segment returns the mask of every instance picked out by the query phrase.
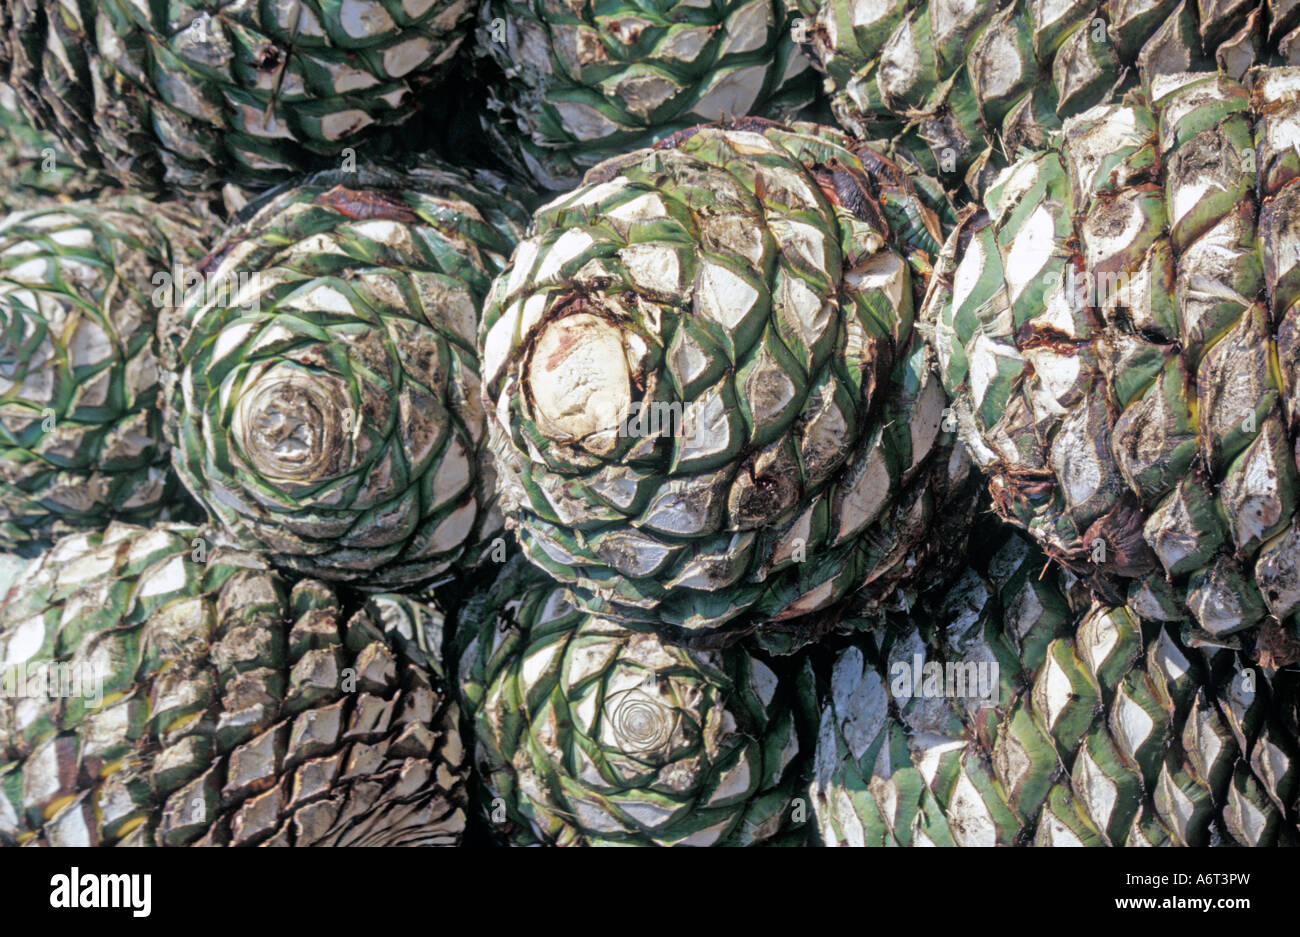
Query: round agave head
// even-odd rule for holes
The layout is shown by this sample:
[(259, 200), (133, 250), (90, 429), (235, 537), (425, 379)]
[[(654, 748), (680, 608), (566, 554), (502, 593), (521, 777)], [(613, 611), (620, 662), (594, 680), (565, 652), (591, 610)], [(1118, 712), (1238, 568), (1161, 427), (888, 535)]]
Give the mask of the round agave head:
[(166, 524), (149, 529), (113, 523), (104, 532), (66, 537), (26, 570), (0, 603), (0, 789), (0, 843), (54, 845), (455, 845), (465, 826), (467, 759), (459, 741), (457, 705), (448, 695), (438, 660), (443, 618), (437, 609), (397, 596), (374, 596), (360, 608), (345, 607), (327, 585), (309, 579), (290, 585), (255, 556), (210, 547), (203, 531)]
[(200, 256), (207, 217), (178, 204), (161, 205), (123, 195), (97, 204), (44, 204), (38, 209), (12, 214), (0, 223), (0, 548), (33, 551), (66, 531), (101, 527), (110, 519), (146, 522), (189, 503), (170, 470), (161, 426), (159, 351), (154, 329), (173, 293), (158, 286)]
[(578, 611), (566, 600), (563, 588), (516, 558), (504, 568), (491, 589), (472, 598), (458, 614), (459, 685), (477, 742), (475, 758), (484, 787), (480, 803), (493, 832), (514, 844), (601, 845), (751, 845), (789, 834), (799, 825), (790, 803), (798, 780), (797, 692), (794, 678), (782, 677), (742, 648), (706, 651), (668, 645), (652, 634), (631, 632), (613, 622)]
[(1025, 540), (1001, 530), (985, 556), (895, 629), (858, 642), (839, 653), (826, 675), (810, 796), (823, 842), (834, 845), (1200, 845), (1218, 841), (1258, 847), (1293, 842), (1298, 768), (1293, 703), (1296, 681), (1284, 671), (1254, 668), (1233, 651), (1189, 648), (1179, 640), (1176, 626), (1140, 620), (1124, 607), (1092, 603), (1063, 570), (1044, 571), (1045, 556)]
[(585, 169), (605, 158), (695, 124), (734, 116), (788, 114), (813, 99), (816, 81), (810, 65), (791, 39), (793, 12), (783, 0), (723, 0), (717, 3), (667, 4), (643, 2), (604, 4), (572, 0), (491, 0), (484, 4), (478, 35), (478, 47), (500, 65), (508, 78), (502, 87), (493, 89), (485, 129), (504, 140), (542, 184), (554, 189), (571, 189)]
[(1295, 218), (1300, 209), (1300, 151), (1289, 129), (1300, 117), (1300, 69), (1256, 71), (1249, 87), (1220, 76), (1183, 76), (1154, 82), (1154, 105), (1102, 106), (1068, 122), (1059, 148), (1023, 161), (1004, 174), (986, 198), (986, 209), (952, 237), (928, 304), (945, 382), (956, 397), (963, 436), (986, 471), (998, 511), (1028, 528), (1050, 553), (1092, 577), (1104, 597), (1117, 601), (1125, 582), (1138, 581), (1129, 599), (1143, 616), (1179, 621), (1190, 611), (1200, 639), (1242, 647), (1254, 640), (1278, 664), (1297, 658), (1296, 613), (1300, 606), (1297, 446), (1300, 442), (1300, 295)]
[(403, 188), (296, 187), (276, 197), (231, 232), (211, 258), (206, 280), (172, 332), (178, 377), (172, 397), (176, 469), (195, 497), (242, 547), (268, 554), (278, 564), (332, 580), (351, 580), (370, 590), (430, 580), (459, 562), (476, 562), (480, 546), (501, 533), (491, 470), (484, 458), (485, 428), (474, 342), (480, 304), (514, 239), (513, 204), (503, 192), (486, 192), (449, 173), (429, 171), (403, 178)]
[(159, 5), (105, 0), (55, 9), (39, 4), (4, 3), (0, 8), (0, 78), (14, 86), (23, 110), (56, 134), (72, 156), (87, 167), (104, 169), (131, 190), (210, 189), (231, 182), (261, 186), (301, 168), (316, 154), (331, 154), (362, 141), (373, 128), (400, 123), (414, 115), (462, 42), (473, 7), (469, 0), (351, 0), (345, 3), (287, 0), (251, 3), (183, 1)]
[(782, 620), (816, 611), (866, 583), (884, 592), (917, 565), (937, 506), (966, 471), (940, 430), (945, 401), (926, 349), (912, 329), (913, 304), (937, 227), (895, 168), (829, 130), (805, 124), (790, 128), (752, 119), (689, 131), (591, 170), (583, 186), (537, 211), (533, 231), (492, 286), (480, 333), (491, 437), (505, 505), (529, 559), (578, 588), (578, 600), (600, 613), (708, 639), (752, 608), (760, 620)]

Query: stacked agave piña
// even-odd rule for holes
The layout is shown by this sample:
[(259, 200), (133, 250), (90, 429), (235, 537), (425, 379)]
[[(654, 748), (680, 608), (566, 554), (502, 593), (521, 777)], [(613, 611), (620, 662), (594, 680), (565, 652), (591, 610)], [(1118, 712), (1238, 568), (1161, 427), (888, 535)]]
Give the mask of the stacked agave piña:
[[(1298, 760), (1294, 674), (1258, 666), (1232, 650), (1189, 647), (1169, 623), (1143, 622), (1123, 607), (1093, 603), (1059, 566), (1044, 574), (1045, 557), (1025, 539), (1002, 529), (979, 562), (893, 631), (877, 631), (840, 652), (828, 668), (810, 792), (821, 840), (828, 845), (1270, 845), (1295, 843)], [(964, 698), (943, 695), (958, 670), (967, 682)], [(995, 662), (996, 672), (977, 669)]]
[[(1290, 843), (1296, 827), (1296, 626), (1300, 608), (1300, 327), (1300, 71), (1248, 66), (1300, 54), (1300, 11), (1278, 3), (769, 0), (619, 7), (491, 0), (481, 8), (480, 50), (502, 66), (484, 131), (548, 187), (578, 187), (528, 216), (503, 180), (412, 157), (396, 168), (296, 175), (424, 107), (473, 15), (465, 0), (61, 5), (0, 0), (0, 126), (13, 129), (0, 205), (96, 191), (109, 176), (139, 193), (256, 189), (294, 176), (209, 241), (206, 210), (121, 196), (96, 205), (43, 203), (0, 222), (0, 545), (42, 558), (0, 557), (0, 674), (22, 691), (0, 695), (0, 842), (28, 844), (456, 844), (471, 796), (460, 730), (474, 738), (488, 828), (511, 844), (777, 844), (809, 838), (799, 806), (809, 778), (820, 838), (829, 843)], [(803, 104), (811, 74), (789, 35), (801, 11), (847, 127), (912, 155), (905, 167), (827, 127), (762, 119)], [(991, 693), (977, 697), (904, 693), (894, 670), (929, 663), (996, 664)], [(941, 184), (964, 172), (976, 191), (1023, 144), (1041, 150), (1004, 173), (940, 251)], [(992, 560), (962, 563), (978, 485), (967, 449), (987, 475), (996, 510), (1031, 532), (981, 535)], [(454, 579), (458, 702), (442, 673), (443, 614), (423, 588)], [(167, 459), (212, 523), (154, 523), (185, 503)], [(482, 561), (503, 561), (503, 514), (524, 551), (490, 576)], [(1080, 303), (1078, 280), (1124, 288)], [(1169, 76), (1216, 60), (1226, 73)]]
[(506, 78), (489, 90), (489, 113), (483, 117), (484, 130), (507, 146), (521, 164), (549, 189), (568, 190), (579, 181), (584, 168), (697, 123), (747, 115), (787, 114), (812, 100), (815, 87), (813, 69), (791, 40), (791, 12), (782, 0), (723, 0), (719, 2), (606, 4), (544, 0), (491, 0), (482, 6), (477, 48), (500, 65)]
[[(461, 561), (468, 565), (498, 527), (473, 348), (480, 302), (516, 237), (520, 209), (504, 195), (428, 163), (401, 173), (368, 170), (346, 176), (357, 188), (307, 183), (287, 190), (234, 227), (202, 266), (195, 253), (169, 258), (157, 233), (184, 213), (134, 199), (128, 205), (74, 205), (13, 216), (0, 230), (15, 230), (2, 300), (15, 310), (8, 334), (20, 391), (47, 394), (81, 433), (53, 455), (91, 460), (80, 486), (48, 469), (20, 507), (59, 505), (58, 492), (109, 492), (74, 520), (57, 515), (48, 533), (76, 526), (102, 528), (114, 515), (159, 513), (137, 490), (179, 490), (166, 473), (159, 359), (169, 365), (167, 423), (177, 470), (215, 521), (216, 528), (111, 526), (59, 541), (8, 588), (0, 605), (0, 671), (26, 684), (0, 707), (0, 841), (52, 843), (453, 844), (465, 826), (465, 755), (441, 673), (441, 612), (423, 602), (382, 593), (365, 599), (320, 579), (354, 581), (370, 592), (427, 582)], [(73, 673), (91, 682), (69, 698), (41, 690), (48, 674)], [(165, 301), (184, 293), (180, 311), (148, 305), (150, 281)], [(20, 443), (51, 460), (37, 437)], [(129, 416), (132, 433), (110, 446)], [(14, 449), (4, 471), (25, 464)], [(192, 285), (189, 264), (208, 279)]]
[(713, 650), (692, 650), (578, 610), (566, 598), (564, 588), (517, 557), (501, 573), (494, 585), (461, 608), (456, 639), (460, 652), (459, 686), (476, 734), (482, 806), (492, 832), (517, 845), (747, 845), (801, 839), (804, 834), (791, 806), (801, 784), (798, 715), (808, 687), (788, 667), (779, 672), (741, 647)]
[[(498, 529), (473, 348), (481, 300), (517, 237), (524, 212), (487, 176), (480, 186), (430, 163), (399, 173), (345, 175), (353, 189), (308, 183), (289, 190), (233, 229), (201, 266), (204, 211), (125, 195), (99, 204), (46, 205), (0, 222), (4, 458), (0, 489), (3, 546), (33, 552), (68, 530), (93, 530), (57, 540), (38, 562), (7, 563), (0, 612), (0, 669), (8, 688), (0, 702), (0, 842), (63, 844), (454, 844), (465, 825), (467, 760), (441, 669), (441, 612), (424, 602), (385, 593), (364, 599), (323, 581), (273, 571), (273, 563), (378, 590), (430, 581), (478, 550)], [(186, 496), (173, 476), (162, 428), (163, 364), (169, 371), (171, 426), (178, 471), (223, 529), (112, 524), (114, 517), (151, 522)], [(67, 697), (52, 682), (69, 674), (87, 682)], [(236, 539), (249, 551), (212, 545)], [(166, 308), (181, 293), (189, 309)]]
[(936, 576), (959, 550), (971, 506), (968, 463), (940, 428), (945, 402), (911, 318), (936, 246), (937, 224), (897, 168), (828, 128), (750, 118), (697, 127), (591, 169), (579, 189), (537, 210), (531, 232), (492, 287), (479, 332), (491, 436), (505, 510), (525, 552), (458, 615), (459, 683), (477, 747), (484, 813), (494, 834), (513, 843), (734, 845), (804, 841), (808, 830), (794, 805), (808, 748), (798, 729), (811, 710), (812, 684), (799, 659), (781, 659), (832, 630), (836, 603), (854, 593), (872, 616), (922, 569)]
[(1189, 639), (1258, 653), (1264, 664), (1283, 665), (1300, 657), (1296, 616), (1300, 601), (1297, 447), (1300, 442), (1300, 251), (1295, 221), (1300, 215), (1300, 69), (1254, 70), (1244, 85), (1219, 74), (1156, 79), (1150, 106), (1137, 102), (1099, 107), (1067, 122), (1060, 146), (1022, 161), (1002, 175), (985, 199), (986, 210), (973, 215), (949, 241), (927, 305), (945, 383), (954, 397), (962, 437), (986, 473), (998, 512), (1029, 530), (1050, 555), (1083, 573), (1100, 593), (1153, 620), (1188, 623)]
[(524, 213), (506, 192), (432, 164), (395, 175), (378, 169), (343, 175), (347, 185), (303, 184), (282, 192), (231, 229), (209, 258), (205, 291), (185, 308), (166, 339), (177, 373), (167, 422), (175, 437), (174, 463), (181, 477), (223, 532), (236, 543), (300, 573), (377, 590), (430, 582), (457, 564), (473, 565), (501, 532), (490, 465), (483, 457), (487, 441), (474, 343), (482, 300), (517, 236)]
[(154, 330), (175, 296), (165, 280), (197, 262), (213, 222), (201, 208), (178, 203), (155, 204), (133, 195), (119, 195), (97, 202), (57, 203), (47, 200), (0, 221), (0, 549), (37, 551), (64, 532), (101, 528), (110, 518), (147, 523), (170, 512), (187, 510), (188, 499), (172, 473), (162, 433), (160, 351)]
[(1280, 60), (1300, 64), (1300, 6), (1256, 0), (1221, 4), (1183, 0), (1088, 0), (1060, 3), (1022, 0), (798, 0), (808, 45), (826, 75), (835, 115), (844, 127), (866, 139), (891, 138), (927, 170), (957, 182), (964, 173), (973, 193), (980, 194), (995, 168), (1016, 157), (1020, 148), (1042, 149), (1064, 118), (1116, 98), (1116, 93), (1164, 74), (1220, 68), (1237, 79), (1253, 64)]
[[(0, 569), (0, 841), (5, 844), (457, 844), (466, 825), (468, 760), (441, 668), (442, 614), (434, 604), (381, 591), (419, 585), (476, 562), (499, 528), (474, 351), (481, 302), (527, 218), (496, 178), (467, 176), (422, 160), (401, 169), (340, 174), (334, 186), (312, 177), (249, 211), (218, 242), (202, 205), (152, 204), (134, 193), (96, 204), (35, 202), (30, 194), (86, 195), (111, 175), (134, 192), (206, 191), (227, 183), (259, 189), (363, 138), (369, 128), (407, 121), (463, 37), (468, 2), (181, 4), (164, 9), (111, 2), (64, 7), (0, 0), (0, 76), (9, 82), (0, 119), (15, 138), (4, 159), (5, 205), (37, 205), (0, 223), (0, 548), (46, 553), (30, 562), (6, 555)], [(170, 469), (174, 465), (215, 525), (138, 527), (190, 502)], [(64, 152), (90, 171), (70, 176)]]
[(1, 0), (0, 5), (0, 79), (14, 87), (23, 110), (56, 135), (69, 154), (82, 165), (107, 172), (132, 191), (205, 190), (231, 183), (261, 187), (306, 168), (315, 154), (334, 154), (365, 139), (374, 128), (402, 123), (416, 114), (464, 38), (473, 6), (466, 0), (359, 0), (336, 4), (281, 0), (259, 3), (182, 1), (165, 4), (139, 4), (120, 0), (52, 5), (31, 0)]
[(196, 528), (161, 524), (151, 530), (115, 523), (103, 531), (66, 537), (22, 574), (0, 607), (0, 666), (10, 684), (0, 702), (0, 843), (52, 845), (433, 845), (458, 843), (465, 824), (467, 758), (459, 742), (457, 704), (449, 694), (437, 660), (443, 619), (436, 607), (384, 594), (351, 611), (325, 583), (308, 579), (291, 584), (254, 555), (225, 550), (206, 553), (203, 535)]
[(880, 599), (919, 570), (959, 550), (960, 540), (935, 535), (942, 523), (960, 524), (968, 462), (940, 427), (945, 404), (928, 351), (913, 328), (914, 303), (923, 285), (938, 226), (895, 167), (827, 128), (750, 119), (692, 129), (593, 168), (582, 186), (537, 211), (532, 230), (494, 284), (482, 318), (480, 349), (503, 506), (529, 559), (572, 587), (576, 601), (598, 614), (699, 644), (721, 644), (760, 627), (816, 631), (828, 618), (803, 618), (866, 586)]

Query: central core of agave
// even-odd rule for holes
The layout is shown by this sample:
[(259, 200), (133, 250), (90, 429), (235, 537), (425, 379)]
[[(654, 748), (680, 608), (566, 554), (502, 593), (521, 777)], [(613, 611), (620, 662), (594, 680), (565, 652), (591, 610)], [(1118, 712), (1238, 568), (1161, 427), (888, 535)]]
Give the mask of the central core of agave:
[(547, 324), (536, 340), (526, 372), (529, 394), (535, 408), (536, 425), (546, 437), (557, 442), (578, 445), (597, 456), (613, 450), (631, 409), (632, 387), (622, 330), (606, 319), (584, 312), (556, 319)]
[(608, 704), (608, 716), (612, 730), (622, 750), (629, 754), (643, 754), (663, 749), (669, 742), (676, 721), (674, 711), (659, 701), (635, 691), (630, 691), (619, 695)]
[(261, 381), (239, 401), (232, 430), (244, 454), (264, 478), (298, 481), (323, 479), (334, 475), (342, 458), (349, 421), (345, 401), (330, 389), (299, 374)]

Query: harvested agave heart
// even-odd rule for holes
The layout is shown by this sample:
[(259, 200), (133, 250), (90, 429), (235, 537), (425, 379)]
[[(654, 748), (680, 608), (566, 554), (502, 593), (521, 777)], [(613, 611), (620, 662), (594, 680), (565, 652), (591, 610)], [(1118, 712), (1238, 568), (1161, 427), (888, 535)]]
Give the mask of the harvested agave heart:
[(564, 588), (516, 556), (490, 587), (477, 593), (460, 609), (456, 634), (460, 687), (490, 831), (511, 845), (750, 845), (804, 841), (807, 832), (792, 799), (802, 783), (800, 718), (810, 715), (807, 684), (794, 667), (778, 672), (743, 647), (705, 650), (680, 647), (578, 610), (566, 599)]
[(479, 334), (490, 430), (505, 510), (529, 559), (573, 587), (577, 602), (604, 616), (658, 628), (677, 639), (722, 643), (759, 626), (824, 610), (851, 591), (868, 588), (882, 597), (938, 557), (960, 553), (960, 543), (935, 543), (933, 525), (960, 498), (969, 462), (941, 427), (946, 402), (926, 347), (913, 329), (913, 313), (938, 236), (937, 223), (897, 169), (829, 128), (749, 119), (692, 129), (592, 169), (582, 186), (537, 211), (532, 231), (492, 287)]
[(206, 282), (166, 334), (170, 363), (175, 370), (168, 425), (175, 436), (175, 469), (223, 532), (242, 548), (267, 555), (277, 564), (309, 575), (377, 590), (431, 581), (459, 564), (472, 565), (502, 532), (486, 438), (474, 340), (481, 303), (527, 216), (498, 181), (486, 176), (478, 181), (431, 164), (398, 175), (370, 170), (353, 177), (352, 188), (311, 183), (291, 188), (248, 212), (209, 259)]
[(469, 0), (349, 0), (340, 3), (294, 0), (140, 3), (110, 0), (53, 4), (36, 0), (1, 0), (0, 5), (0, 80), (13, 86), (23, 111), (59, 139), (64, 150), (83, 166), (110, 174), (131, 191), (205, 191), (231, 183), (259, 188), (293, 176), (319, 158), (364, 143), (377, 128), (399, 125), (418, 113), (464, 39), (473, 8)]
[(1110, 602), (1125, 600), (1143, 617), (1193, 624), (1189, 639), (1258, 652), (1261, 662), (1280, 665), (1300, 658), (1300, 517), (1296, 511), (1300, 494), (1300, 232), (1300, 68), (1253, 70), (1244, 85), (1219, 74), (1168, 76), (1153, 80), (1151, 106), (1139, 101), (1099, 107), (1067, 121), (1059, 146), (1019, 162), (1000, 177), (975, 215), (949, 239), (923, 317), (932, 322), (944, 382), (953, 395), (962, 437), (983, 469), (999, 513), (1028, 529), (1050, 555), (1076, 568)]
[(98, 529), (115, 519), (146, 524), (166, 515), (184, 517), (194, 506), (172, 472), (162, 427), (160, 349), (155, 333), (173, 293), (158, 286), (175, 272), (197, 264), (215, 223), (201, 207), (174, 202), (159, 204), (130, 194), (92, 202), (62, 203), (47, 198), (0, 221), (0, 549), (38, 552), (58, 536), (75, 530)]
[(169, 523), (146, 528), (114, 523), (102, 531), (68, 536), (25, 570), (0, 601), (0, 667), (10, 691), (0, 697), (0, 844), (68, 846), (129, 845), (457, 845), (466, 825), (468, 759), (459, 737), (457, 703), (449, 694), (441, 666), (442, 614), (436, 607), (404, 597), (378, 594), (358, 604), (316, 579), (290, 582), (255, 555), (211, 547), (208, 531)]

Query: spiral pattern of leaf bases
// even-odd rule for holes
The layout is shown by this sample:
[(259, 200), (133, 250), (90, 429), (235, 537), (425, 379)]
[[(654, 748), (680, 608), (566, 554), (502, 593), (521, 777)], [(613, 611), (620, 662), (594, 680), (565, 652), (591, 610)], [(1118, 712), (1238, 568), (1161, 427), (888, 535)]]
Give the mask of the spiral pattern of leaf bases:
[(936, 545), (928, 534), (967, 474), (968, 461), (941, 427), (946, 400), (933, 372), (931, 355), (912, 326), (938, 226), (897, 168), (828, 128), (748, 119), (690, 130), (594, 168), (582, 186), (537, 211), (532, 230), (495, 282), (484, 312), (480, 340), (490, 431), (505, 511), (529, 559), (574, 588), (578, 601), (601, 615), (663, 629), (670, 637), (702, 639), (815, 612), (863, 586), (884, 594), (921, 567)]
[(431, 171), (404, 179), (405, 188), (295, 187), (279, 195), (234, 229), (213, 255), (206, 282), (168, 337), (178, 374), (170, 400), (175, 438), (174, 465), (188, 488), (235, 543), (300, 573), (375, 590), (427, 582), (462, 564), (473, 565), (501, 530), (491, 463), (485, 457), (486, 431), (474, 342), (482, 300), (519, 231), (514, 217), (525, 217), (506, 193), (481, 188), (456, 173)]

